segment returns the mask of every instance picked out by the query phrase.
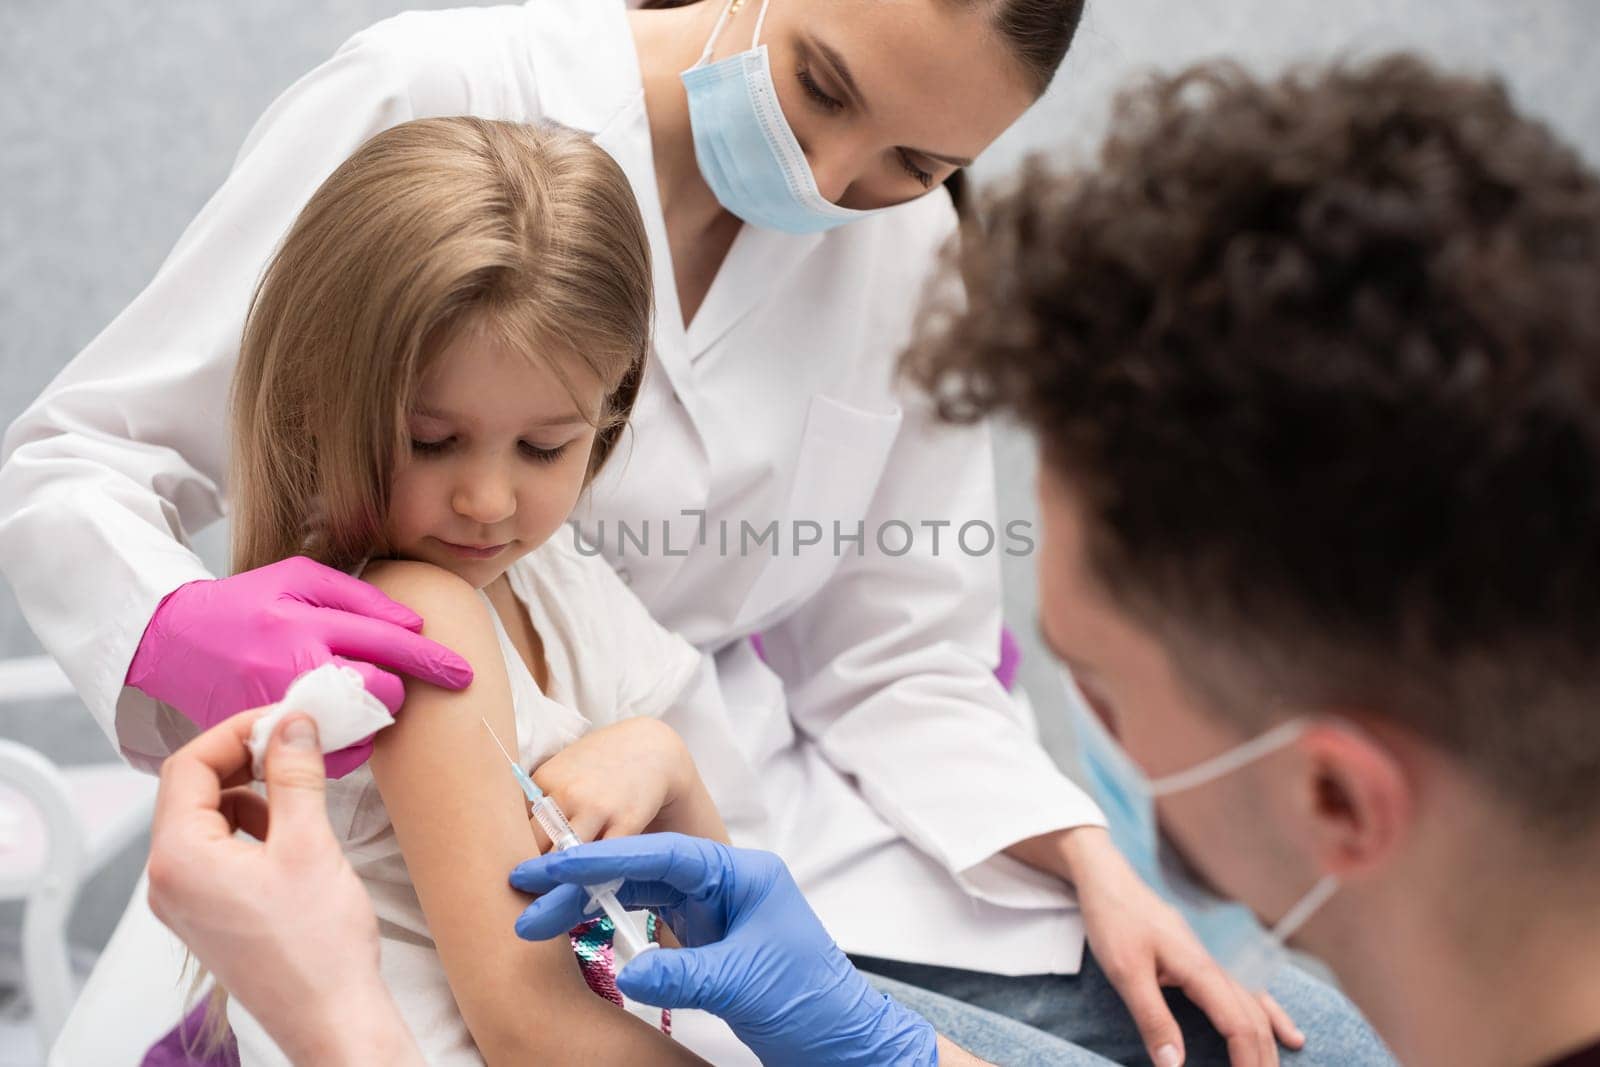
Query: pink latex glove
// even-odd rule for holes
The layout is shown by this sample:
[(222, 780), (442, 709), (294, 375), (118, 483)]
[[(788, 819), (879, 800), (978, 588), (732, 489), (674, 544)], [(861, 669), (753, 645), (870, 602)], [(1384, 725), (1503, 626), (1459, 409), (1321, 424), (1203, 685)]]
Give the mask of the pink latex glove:
[[(360, 672), (368, 690), (396, 714), (404, 701), (404, 683), (386, 667), (449, 689), (462, 689), (472, 681), (472, 667), (455, 652), (420, 635), (423, 619), (366, 583), (304, 557), (295, 557), (223, 579), (193, 581), (177, 588), (158, 604), (127, 672), (126, 683), (177, 709), (204, 730), (237, 713), (279, 701), (294, 678), (331, 660)], [(324, 757), (329, 777), (341, 777), (365, 763), (373, 747), (370, 738)]]

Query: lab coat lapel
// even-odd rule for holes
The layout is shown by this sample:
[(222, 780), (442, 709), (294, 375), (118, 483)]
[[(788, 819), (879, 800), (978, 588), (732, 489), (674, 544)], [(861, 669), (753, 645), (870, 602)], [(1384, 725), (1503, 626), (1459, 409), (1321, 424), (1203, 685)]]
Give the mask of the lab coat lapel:
[(596, 134), (595, 140), (623, 169), (635, 194), (652, 251), (652, 274), (655, 308), (652, 339), (656, 361), (680, 398), (690, 392), (690, 356), (678, 301), (666, 230), (655, 177), (649, 128), (641, 88), (632, 103), (619, 110), (610, 123)]
[(690, 360), (697, 360), (768, 294), (780, 289), (788, 275), (821, 243), (822, 234), (796, 235), (747, 225), (742, 226), (693, 321), (688, 326), (686, 340)]
[[(680, 397), (693, 394), (689, 366), (770, 293), (780, 288), (791, 271), (822, 241), (822, 234), (794, 235), (745, 225), (741, 230), (688, 330), (683, 329), (657, 188), (637, 58), (627, 24), (626, 5), (615, 0), (529, 0), (530, 15), (540, 23), (531, 63), (544, 118), (595, 134), (596, 140), (623, 168), (638, 199), (652, 247), (656, 303), (655, 344), (659, 364)], [(599, 30), (585, 6), (603, 4), (609, 15)]]
[[(636, 197), (652, 251), (653, 286), (656, 309), (653, 332), (654, 361), (678, 396), (691, 394), (689, 357), (679, 310), (653, 164), (652, 148), (637, 59), (623, 4), (613, 0), (529, 0), (530, 14), (541, 22), (540, 31), (532, 35), (537, 52), (531, 59), (544, 119), (594, 134), (595, 142), (615, 160), (626, 175)], [(589, 4), (604, 6), (609, 15), (598, 32)]]
[(535, 28), (529, 35), (529, 70), (535, 83), (539, 114), (544, 118), (588, 133), (597, 133), (642, 89), (637, 59), (624, 4), (615, 0), (529, 0), (526, 9)]

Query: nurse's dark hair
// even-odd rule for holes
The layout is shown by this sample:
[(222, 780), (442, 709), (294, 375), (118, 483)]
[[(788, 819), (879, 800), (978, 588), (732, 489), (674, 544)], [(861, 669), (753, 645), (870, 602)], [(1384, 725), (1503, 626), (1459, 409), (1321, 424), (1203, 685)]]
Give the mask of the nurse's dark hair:
[(1298, 70), (1266, 83), (1231, 65), (1209, 65), (1147, 83), (1123, 95), (1096, 165), (1064, 174), (1035, 163), (983, 213), (982, 239), (962, 243), (967, 305), (936, 312), (904, 364), (955, 421), (1009, 411), (1038, 433), (1045, 467), (1082, 519), (1090, 573), (1116, 602), (1160, 637), (1191, 691), (1217, 714), (1254, 729), (1285, 715), (1324, 711), (1383, 716), (1433, 740), (1551, 835), (1591, 834), (1600, 822), (1600, 178), (1542, 124), (1518, 114), (1499, 83), (1437, 72), (1415, 57), (1395, 56)]
[(634, 404), (649, 345), (652, 304), (650, 255), (644, 226), (625, 174), (589, 136), (570, 129), (463, 118), (411, 121), (377, 134), (331, 174), (309, 199), (264, 273), (247, 318), (231, 396), (233, 568), (241, 572), (299, 553), (345, 570), (386, 549), (382, 534), (395, 462), (408, 449), (407, 420), (419, 381), (434, 359), (466, 330), (479, 331), (549, 368), (569, 389), (581, 372), (595, 377), (608, 391), (590, 458), (590, 478), (614, 451)]

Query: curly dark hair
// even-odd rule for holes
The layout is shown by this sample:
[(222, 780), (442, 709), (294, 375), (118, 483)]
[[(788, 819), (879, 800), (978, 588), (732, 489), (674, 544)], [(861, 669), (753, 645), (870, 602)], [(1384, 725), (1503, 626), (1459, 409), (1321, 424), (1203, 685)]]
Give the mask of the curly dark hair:
[(1549, 825), (1570, 828), (1600, 822), (1600, 180), (1541, 124), (1519, 116), (1499, 83), (1437, 72), (1413, 56), (1312, 67), (1263, 83), (1233, 65), (1207, 65), (1147, 83), (1119, 97), (1112, 133), (1094, 168), (1060, 174), (1031, 162), (959, 251), (968, 302), (936, 310), (904, 364), (954, 421), (1009, 411), (1038, 433), (1047, 470), (1070, 486), (1087, 522), (1090, 567), (1116, 601), (1163, 636), (1184, 676), (1220, 711), (1261, 718), (1263, 698), (1361, 708), (1393, 717), (1441, 743)]

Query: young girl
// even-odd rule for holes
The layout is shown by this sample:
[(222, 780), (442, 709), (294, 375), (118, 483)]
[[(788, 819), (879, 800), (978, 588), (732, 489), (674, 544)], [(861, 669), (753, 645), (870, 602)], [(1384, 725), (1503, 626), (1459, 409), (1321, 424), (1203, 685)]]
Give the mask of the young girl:
[[(559, 801), (584, 839), (669, 829), (722, 838), (727, 834), (683, 743), (657, 717), (700, 669), (694, 648), (655, 624), (602, 559), (581, 556), (562, 527), (582, 490), (614, 451), (643, 375), (651, 309), (648, 243), (624, 174), (586, 135), (470, 118), (409, 122), (376, 136), (326, 180), (302, 212), (264, 276), (249, 316), (233, 391), (234, 569), (243, 571), (299, 554), (361, 576), (426, 619), (425, 634), (464, 655), (476, 673), (461, 693), (410, 682), (403, 716), (377, 736), (371, 764), (329, 785), (330, 814), (381, 921), (383, 972), (430, 1064), (535, 1062), (700, 1063), (679, 1041), (587, 989), (574, 946), (589, 967), (610, 963), (607, 923), (588, 924), (570, 945), (529, 945), (512, 934), (525, 898), (507, 887), (507, 871), (548, 844), (538, 834), (497, 740)], [(261, 1029), (235, 1004), (229, 1010), (244, 1065), (284, 1061)], [(717, 1047), (716, 1023), (680, 1018)], [(339, 1004), (307, 1006), (338, 1023)], [(344, 653), (365, 659), (358, 633)]]

